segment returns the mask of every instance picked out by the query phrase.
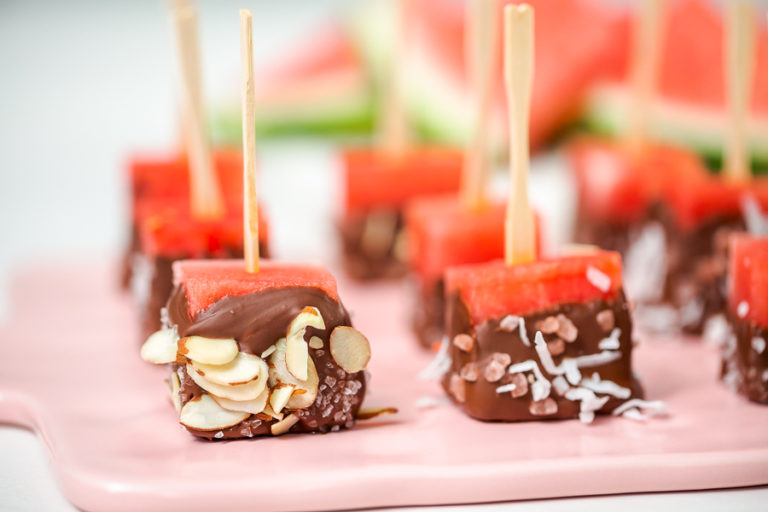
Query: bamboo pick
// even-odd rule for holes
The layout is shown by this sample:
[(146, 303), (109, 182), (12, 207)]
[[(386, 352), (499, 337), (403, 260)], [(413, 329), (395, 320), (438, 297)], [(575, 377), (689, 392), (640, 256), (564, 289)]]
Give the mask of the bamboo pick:
[(510, 150), (510, 189), (505, 224), (505, 261), (508, 266), (534, 261), (536, 256), (534, 217), (532, 212), (528, 195), (529, 147), (529, 118), (530, 102), (533, 78), (533, 57), (534, 47), (533, 36), (534, 14), (533, 9), (527, 4), (505, 6), (504, 12), (504, 78), (509, 114)]
[(408, 34), (407, 21), (410, 14), (408, 10), (408, 0), (394, 0), (392, 4), (394, 12), (394, 43), (392, 56), (383, 81), (383, 96), (381, 116), (381, 123), (379, 127), (379, 144), (382, 151), (389, 154), (398, 155), (403, 153), (408, 144), (408, 129), (403, 96), (403, 84), (402, 69), (404, 62), (405, 39)]
[(189, 161), (190, 183), (190, 194), (192, 215), (199, 219), (215, 219), (223, 216), (225, 207), (217, 177), (212, 164), (210, 144), (206, 135), (202, 88), (201, 83), (196, 10), (186, 2), (173, 2), (173, 16), (177, 41), (179, 63), (182, 77), (184, 104), (185, 137)]
[(630, 122), (628, 136), (629, 144), (636, 149), (643, 145), (647, 141), (649, 129), (649, 120), (656, 91), (659, 72), (661, 23), (663, 15), (663, 0), (640, 0), (640, 8), (634, 32), (632, 61), (631, 65), (632, 99), (630, 107)]
[(727, 6), (727, 23), (725, 53), (726, 85), (729, 119), (726, 148), (726, 163), (724, 171), (727, 178), (736, 181), (748, 181), (750, 177), (750, 165), (747, 141), (747, 127), (754, 65), (755, 45), (754, 9), (751, 2), (743, 0), (731, 0)]
[(259, 269), (259, 225), (255, 163), (255, 94), (253, 60), (252, 15), (249, 9), (240, 9), (241, 81), (242, 109), (243, 155), (244, 189), (243, 203), (244, 225), (244, 252), (246, 271), (250, 273), (257, 273)]
[(461, 199), (466, 208), (476, 208), (485, 202), (485, 191), (490, 163), (489, 146), (490, 110), (497, 80), (498, 40), (499, 25), (498, 18), (499, 9), (498, 0), (470, 0), (467, 4), (467, 17), (469, 24), (465, 38), (465, 57), (468, 64), (468, 73), (471, 85), (473, 100), (472, 134), (465, 148), (461, 190)]

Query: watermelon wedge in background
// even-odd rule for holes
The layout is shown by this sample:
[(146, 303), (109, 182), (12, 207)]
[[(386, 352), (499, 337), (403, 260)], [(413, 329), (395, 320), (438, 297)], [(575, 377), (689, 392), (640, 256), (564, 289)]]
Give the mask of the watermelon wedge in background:
[[(610, 5), (596, 0), (528, 0), (536, 11), (535, 56), (535, 71), (531, 113), (531, 142), (534, 147), (540, 146), (577, 115), (588, 88), (609, 69), (615, 65), (614, 41), (622, 35), (624, 14)], [(462, 145), (468, 137), (471, 124), (470, 85), (468, 81), (464, 56), (465, 2), (457, 0), (419, 0), (412, 3), (413, 13), (410, 37), (405, 56), (404, 86), (407, 106), (414, 127), (424, 139), (451, 145)], [(356, 22), (352, 25), (354, 36), (374, 75), (379, 76), (388, 58), (387, 50), (392, 47), (392, 29), (384, 20), (391, 20), (387, 2), (377, 2), (356, 17)], [(498, 96), (494, 116), (494, 148), (505, 148), (505, 103), (499, 73)]]
[[(351, 41), (343, 23), (336, 23), (323, 27), (281, 56), (282, 60), (256, 72), (257, 136), (307, 135), (367, 135), (371, 133), (373, 124), (373, 91), (363, 63)], [(241, 135), (241, 124), (239, 96), (234, 93), (229, 104), (221, 108), (213, 120), (214, 139), (222, 141), (239, 142)]]
[[(724, 24), (722, 14), (713, 3), (705, 0), (678, 0), (669, 3), (662, 44), (658, 98), (651, 114), (651, 133), (659, 140), (687, 146), (701, 153), (713, 168), (720, 168), (726, 127), (725, 90), (723, 67)], [(585, 119), (588, 129), (602, 133), (618, 135), (626, 131), (629, 86), (624, 82), (630, 52), (631, 22), (626, 22), (614, 47), (617, 53), (610, 79), (594, 88), (588, 100)], [(757, 19), (758, 29), (749, 133), (753, 168), (768, 170), (768, 33)]]

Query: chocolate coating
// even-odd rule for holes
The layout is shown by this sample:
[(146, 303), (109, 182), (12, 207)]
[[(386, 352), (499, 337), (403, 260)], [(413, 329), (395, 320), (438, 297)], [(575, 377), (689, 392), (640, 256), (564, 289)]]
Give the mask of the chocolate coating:
[(732, 332), (723, 350), (723, 379), (738, 392), (754, 402), (768, 404), (768, 345), (768, 329), (748, 320), (738, 318), (731, 314), (729, 318)]
[(412, 327), (421, 345), (428, 349), (436, 343), (439, 343), (444, 334), (445, 316), (444, 279), (428, 280), (417, 279), (414, 293), (416, 300), (413, 306), (412, 321)]
[[(323, 432), (352, 426), (365, 394), (365, 376), (363, 371), (349, 374), (339, 367), (330, 355), (329, 344), (330, 335), (335, 327), (352, 325), (349, 316), (343, 305), (319, 289), (306, 287), (277, 288), (251, 294), (225, 297), (190, 318), (188, 304), (185, 289), (180, 286), (173, 291), (167, 307), (169, 325), (177, 329), (181, 337), (195, 335), (216, 338), (235, 338), (242, 352), (259, 356), (279, 339), (285, 336), (290, 323), (304, 307), (313, 306), (321, 312), (326, 328), (321, 330), (310, 327), (306, 330), (305, 341), (316, 335), (323, 340), (323, 349), (308, 348), (316, 367), (320, 382), (317, 399), (310, 407), (295, 412), (299, 417), (299, 422), (291, 428), (291, 432)], [(270, 426), (277, 421), (265, 415), (254, 415), (237, 425), (217, 432), (188, 429), (193, 435), (211, 439), (221, 432), (217, 439), (229, 439), (270, 434)], [(206, 392), (186, 374), (184, 366), (177, 368), (181, 382), (180, 397), (182, 405)]]
[[(574, 340), (569, 342), (567, 332), (543, 334), (550, 348), (555, 365), (559, 365), (566, 357), (572, 358), (602, 352), (598, 345), (611, 332), (598, 319), (598, 314), (609, 309), (613, 314), (615, 327), (620, 328), (619, 345), (620, 358), (608, 363), (581, 369), (582, 377), (589, 377), (596, 372), (602, 380), (609, 380), (631, 391), (631, 397), (642, 397), (642, 388), (631, 373), (632, 328), (628, 306), (622, 292), (612, 301), (597, 300), (586, 303), (570, 303), (522, 316), (531, 346), (524, 345), (519, 327), (505, 330), (502, 326), (502, 318), (489, 319), (478, 325), (473, 325), (467, 308), (457, 292), (448, 297), (446, 332), (452, 341), (458, 335), (469, 335), (474, 341), (469, 350), (462, 350), (458, 345), (466, 346), (464, 337), (461, 343), (452, 342), (450, 348), (452, 362), (451, 371), (444, 376), (443, 387), (453, 400), (468, 415), (480, 420), (513, 421), (574, 418), (579, 416), (580, 403), (560, 396), (553, 385), (549, 398), (534, 403), (529, 379), (520, 380), (522, 373), (511, 374), (507, 372), (508, 365), (534, 360), (550, 383), (555, 376), (546, 371), (534, 347), (534, 337), (537, 330), (547, 331), (543, 323), (547, 319), (561, 314), (571, 321), (578, 331)], [(626, 400), (612, 397), (597, 412), (608, 413)], [(518, 393), (509, 392), (497, 393), (497, 387), (511, 383), (517, 384)]]
[(403, 254), (401, 242), (404, 224), (402, 212), (398, 210), (380, 209), (364, 212), (351, 212), (337, 224), (341, 243), (341, 254), (346, 272), (352, 277), (359, 280), (368, 280), (403, 277), (407, 274), (408, 268)]

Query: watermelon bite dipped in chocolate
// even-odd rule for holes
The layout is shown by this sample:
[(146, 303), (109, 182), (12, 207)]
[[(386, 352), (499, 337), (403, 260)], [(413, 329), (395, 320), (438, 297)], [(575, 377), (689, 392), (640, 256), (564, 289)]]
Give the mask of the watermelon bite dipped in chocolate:
[(413, 328), (421, 344), (428, 347), (438, 344), (444, 333), (444, 290), (443, 273), (449, 266), (489, 261), (503, 257), (503, 238), (505, 207), (504, 203), (488, 200), (486, 192), (491, 148), (488, 140), (491, 102), (495, 96), (498, 80), (499, 17), (500, 6), (496, 0), (472, 0), (467, 3), (470, 26), (466, 34), (466, 46), (473, 71), (474, 97), (473, 135), (464, 152), (460, 194), (418, 198), (411, 201), (405, 208), (405, 224), (407, 237), (408, 261), (416, 290), (413, 314)]
[(533, 12), (529, 5), (506, 6), (504, 13), (505, 49), (504, 67), (510, 114), (511, 152), (510, 164), (511, 186), (505, 232), (505, 261), (449, 268), (445, 274), (447, 335), (438, 358), (446, 357), (442, 384), (447, 394), (469, 416), (483, 420), (512, 421), (577, 418), (589, 424), (597, 413), (623, 414), (638, 418), (643, 417), (642, 408), (657, 412), (662, 405), (641, 400), (641, 390), (632, 373), (632, 322), (622, 287), (620, 256), (614, 252), (593, 251), (584, 255), (537, 261), (533, 215), (530, 208), (527, 189), (528, 160), (527, 121), (532, 80)]
[(755, 402), (768, 404), (768, 322), (768, 240), (768, 231), (760, 237), (743, 234), (734, 235), (730, 240), (729, 271), (730, 287), (727, 316), (732, 330), (723, 348), (723, 380), (730, 388)]
[[(243, 257), (243, 239), (241, 226), (243, 186), (242, 170), (243, 159), (241, 154), (225, 150), (211, 153), (202, 120), (203, 107), (197, 66), (196, 13), (190, 5), (174, 4), (174, 18), (178, 39), (179, 56), (185, 89), (186, 156), (167, 159), (138, 159), (132, 163), (130, 174), (132, 198), (132, 244), (126, 256), (125, 276), (130, 283), (139, 307), (142, 340), (161, 326), (160, 313), (172, 291), (171, 265), (174, 260), (193, 258), (220, 258)], [(262, 214), (259, 244), (266, 255), (268, 249), (266, 223)]]
[(403, 235), (403, 205), (415, 197), (439, 195), (458, 191), (462, 160), (460, 151), (441, 147), (417, 147), (410, 145), (402, 95), (401, 58), (405, 48), (410, 16), (409, 10), (410, 0), (398, 0), (392, 3), (397, 13), (397, 26), (396, 49), (385, 89), (379, 134), (380, 139), (377, 147), (358, 147), (345, 150), (342, 159), (343, 210), (338, 225), (342, 257), (346, 271), (351, 276), (360, 280), (400, 277), (406, 274), (407, 268)]
[(166, 328), (152, 335), (142, 349), (143, 358), (154, 363), (170, 363), (173, 367), (170, 381), (172, 400), (178, 411), (180, 423), (193, 435), (210, 439), (229, 439), (297, 432), (325, 432), (353, 427), (365, 393), (365, 367), (370, 357), (370, 347), (366, 338), (351, 326), (349, 315), (341, 303), (333, 276), (323, 268), (262, 262), (257, 273), (247, 273), (244, 260), (178, 261), (173, 264), (175, 288), (167, 306)]
[(210, 439), (233, 439), (293, 432), (329, 432), (353, 426), (365, 393), (365, 368), (371, 356), (369, 341), (351, 326), (349, 315), (340, 301), (335, 280), (327, 270), (318, 267), (259, 261), (258, 226), (255, 174), (255, 97), (253, 83), (252, 19), (250, 11), (242, 9), (240, 13), (243, 104), (244, 179), (245, 187), (242, 225), (246, 258), (220, 261), (188, 260), (173, 263), (174, 290), (167, 304), (163, 328), (150, 336), (142, 348), (142, 357), (148, 362), (173, 365), (169, 382), (172, 400), (178, 412), (180, 423), (194, 436)]

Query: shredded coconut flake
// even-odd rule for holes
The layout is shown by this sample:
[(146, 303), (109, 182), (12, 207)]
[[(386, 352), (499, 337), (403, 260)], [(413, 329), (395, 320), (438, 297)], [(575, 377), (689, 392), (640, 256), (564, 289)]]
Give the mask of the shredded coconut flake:
[(753, 349), (757, 354), (761, 354), (765, 351), (766, 347), (766, 340), (761, 337), (754, 337), (751, 342), (751, 345)]
[(531, 345), (530, 341), (528, 337), (524, 319), (523, 317), (517, 317), (519, 318), (518, 322), (521, 340), (525, 346), (530, 347)]
[(425, 369), (420, 372), (418, 376), (420, 380), (439, 380), (443, 375), (449, 371), (452, 363), (451, 357), (448, 353), (450, 342), (447, 336), (444, 336), (438, 351), (435, 357), (429, 365)]
[(531, 386), (531, 390), (534, 401), (542, 400), (550, 395), (551, 384), (545, 377), (534, 360), (527, 360), (513, 365), (508, 368), (508, 373), (513, 374), (518, 373), (522, 373), (530, 371), (534, 373), (535, 378)]
[(559, 395), (563, 396), (570, 388), (570, 387), (566, 381), (562, 376), (557, 376), (552, 380), (552, 384), (555, 390)]
[(609, 397), (598, 398), (593, 391), (590, 390), (583, 387), (579, 387), (568, 390), (565, 395), (565, 398), (572, 401), (580, 401), (580, 412), (579, 416), (581, 421), (585, 423), (591, 423), (594, 418), (594, 412), (602, 408), (609, 399)]
[(729, 325), (724, 315), (722, 314), (718, 314), (709, 318), (706, 322), (704, 326), (703, 338), (708, 345), (713, 346), (721, 346), (727, 338), (730, 331)]
[(444, 395), (438, 396), (422, 396), (416, 400), (415, 404), (414, 404), (417, 409), (426, 409), (439, 407), (450, 403), (450, 399)]
[(556, 366), (554, 362), (541, 332), (542, 331), (537, 331), (534, 338), (535, 348), (542, 365), (546, 371), (552, 375), (560, 375), (564, 373), (564, 370), (560, 367)]
[(611, 280), (609, 276), (600, 270), (595, 267), (590, 265), (586, 270), (586, 276), (588, 281), (596, 288), (603, 292), (609, 292), (611, 285)]
[(518, 329), (519, 325), (522, 320), (522, 318), (515, 315), (507, 315), (500, 321), (499, 326), (502, 330), (509, 332), (513, 332)]
[(496, 388), (496, 392), (497, 394), (501, 394), (506, 392), (510, 392), (516, 389), (518, 387), (514, 384), (512, 383), (508, 383), (510, 384), (503, 385)]
[(577, 360), (569, 358), (568, 359), (564, 359), (561, 366), (563, 367), (567, 381), (572, 385), (578, 385), (582, 378), (581, 372), (579, 370)]
[(534, 401), (538, 401), (543, 400), (549, 397), (551, 390), (551, 385), (549, 381), (545, 379), (537, 379), (531, 386), (532, 397)]
[(621, 330), (617, 327), (612, 330), (608, 337), (605, 338), (599, 342), (598, 347), (602, 350), (618, 350), (620, 347), (620, 343), (619, 339), (621, 334)]
[(597, 393), (610, 395), (622, 399), (628, 399), (631, 395), (631, 390), (619, 385), (612, 381), (608, 380), (601, 380), (599, 374), (594, 373), (591, 378), (584, 379), (581, 383), (581, 386)]
[(738, 304), (737, 309), (737, 315), (742, 319), (746, 317), (749, 312), (750, 308), (748, 303), (746, 301), (742, 301)]
[(603, 351), (599, 353), (590, 354), (574, 358), (578, 367), (582, 368), (587, 367), (592, 367), (607, 364), (621, 358), (621, 353), (616, 351)]
[(634, 408), (639, 412), (642, 410), (647, 412), (643, 416), (646, 418), (666, 414), (667, 410), (667, 406), (665, 402), (656, 400), (657, 401), (648, 401), (635, 398), (637, 399), (630, 399), (619, 406), (611, 413), (615, 416), (622, 415), (624, 412)]
[(758, 236), (768, 236), (768, 212), (763, 213), (757, 200), (751, 195), (747, 195), (742, 198), (741, 204), (743, 215), (748, 231), (752, 234)]

